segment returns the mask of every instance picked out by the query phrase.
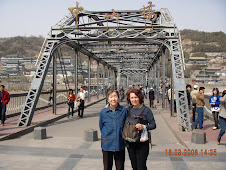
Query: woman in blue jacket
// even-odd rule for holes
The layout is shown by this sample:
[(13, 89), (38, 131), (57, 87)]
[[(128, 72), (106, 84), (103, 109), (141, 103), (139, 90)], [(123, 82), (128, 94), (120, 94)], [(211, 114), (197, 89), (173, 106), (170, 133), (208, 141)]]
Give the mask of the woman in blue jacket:
[(220, 99), (219, 92), (218, 88), (213, 88), (213, 95), (210, 97), (209, 102), (211, 106), (211, 109), (213, 116), (215, 124), (215, 127), (214, 125), (213, 130), (215, 130), (219, 128), (218, 126), (219, 122), (218, 115), (219, 115), (220, 107), (219, 108), (220, 103)]
[(101, 133), (101, 145), (103, 156), (103, 160), (104, 170), (111, 170), (113, 165), (113, 157), (115, 161), (116, 170), (124, 170), (125, 154), (125, 144), (123, 139), (122, 136), (124, 124), (127, 117), (128, 113), (127, 109), (119, 105), (118, 100), (119, 102), (119, 95), (118, 91), (113, 90), (115, 91), (110, 91), (108, 94), (108, 98), (109, 106), (106, 108), (102, 109), (100, 113), (99, 126)]

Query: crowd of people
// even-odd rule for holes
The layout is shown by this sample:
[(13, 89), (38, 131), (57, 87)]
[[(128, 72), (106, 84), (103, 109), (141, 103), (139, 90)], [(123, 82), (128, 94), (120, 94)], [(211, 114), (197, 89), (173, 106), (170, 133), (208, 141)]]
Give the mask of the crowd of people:
[[(220, 126), (220, 131), (217, 140), (217, 144), (220, 144), (221, 137), (224, 135), (226, 127), (226, 90), (223, 91), (221, 96), (218, 88), (213, 88), (212, 93), (212, 94), (209, 99), (209, 103), (211, 107), (212, 117), (213, 115), (214, 123), (213, 130), (219, 129)], [(199, 91), (198, 89), (198, 85), (194, 85), (194, 90), (191, 91), (191, 85), (187, 85), (186, 87), (188, 104), (189, 109), (192, 103), (192, 120), (194, 123), (194, 129), (198, 128), (202, 130), (206, 130), (203, 126), (204, 110), (204, 108), (206, 104), (204, 100), (205, 98), (204, 94), (205, 90), (205, 87), (199, 87)], [(196, 110), (198, 114), (196, 119)]]

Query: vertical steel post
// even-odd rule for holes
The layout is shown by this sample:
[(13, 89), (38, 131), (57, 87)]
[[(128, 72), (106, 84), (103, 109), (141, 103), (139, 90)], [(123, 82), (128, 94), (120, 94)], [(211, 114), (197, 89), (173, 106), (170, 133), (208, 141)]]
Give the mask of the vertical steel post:
[(99, 99), (99, 62), (97, 62), (97, 99)]
[(127, 90), (129, 87), (129, 75), (127, 73)]
[(117, 77), (117, 90), (121, 89), (120, 88), (121, 83), (122, 85), (121, 76), (121, 69), (119, 67)]
[(163, 48), (162, 55), (162, 108), (165, 108), (165, 48)]
[(157, 88), (156, 75), (156, 62), (154, 65), (154, 87), (153, 87), (156, 94), (157, 89), (156, 86)]
[(89, 59), (88, 64), (88, 101), (89, 103), (91, 98), (90, 97), (91, 90), (90, 86), (91, 82), (91, 59), (89, 55), (89, 58), (88, 61)]
[(78, 50), (75, 49), (75, 95), (77, 98), (78, 90)]
[(57, 56), (58, 55), (57, 50), (55, 53), (54, 51), (53, 58), (53, 114), (57, 115), (56, 114), (56, 82), (57, 70), (57, 66), (56, 62)]
[(103, 98), (105, 95), (105, 65), (103, 65)]
[(160, 85), (160, 62), (158, 58), (157, 65), (157, 103), (159, 103), (160, 91), (159, 87)]
[(151, 69), (149, 70), (148, 79), (148, 85), (150, 89), (151, 86)]
[(107, 67), (108, 71), (108, 80), (107, 89), (109, 87), (110, 79), (110, 69), (111, 68)]
[(171, 114), (172, 117), (174, 113), (174, 88), (173, 77), (172, 64), (171, 67), (171, 90), (170, 88), (171, 92), (171, 99), (170, 104), (171, 110), (170, 108)]

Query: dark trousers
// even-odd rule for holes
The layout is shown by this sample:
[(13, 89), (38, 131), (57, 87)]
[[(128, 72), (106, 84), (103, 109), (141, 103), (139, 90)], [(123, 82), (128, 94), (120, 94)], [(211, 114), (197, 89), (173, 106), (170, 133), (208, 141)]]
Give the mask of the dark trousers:
[(84, 100), (82, 100), (82, 101), (78, 108), (78, 116), (83, 117), (84, 109)]
[(176, 113), (177, 112), (176, 105), (176, 100), (174, 98), (174, 112)]
[(71, 109), (71, 114), (73, 117), (74, 113), (74, 102), (69, 104), (68, 105), (68, 118), (70, 115), (70, 111)]
[(110, 151), (106, 151), (102, 150), (103, 156), (103, 160), (104, 170), (112, 170), (113, 162), (113, 157), (115, 161), (115, 164), (116, 170), (124, 170), (125, 154), (125, 150), (118, 151), (114, 152)]
[(53, 102), (53, 97), (50, 96), (49, 98), (49, 102), (48, 105), (52, 104), (51, 103), (51, 99)]
[(149, 154), (149, 141), (147, 141), (145, 142), (133, 143), (129, 143), (129, 145), (127, 149), (128, 149), (129, 156), (133, 170), (147, 170), (147, 168), (146, 164), (147, 158)]
[(153, 108), (154, 106), (154, 100), (149, 99), (150, 108)]
[(195, 122), (196, 110), (196, 103), (195, 103), (193, 104), (192, 105), (193, 116), (192, 120), (193, 118), (193, 122)]
[(218, 136), (218, 141), (220, 141), (222, 136), (224, 135), (226, 128), (226, 118), (220, 117), (219, 116), (220, 123), (220, 127), (221, 129)]
[(212, 114), (214, 119), (215, 125), (215, 127), (219, 128), (218, 127), (219, 121), (218, 114), (219, 116), (219, 112), (213, 111)]
[(197, 127), (197, 124), (199, 124), (199, 129), (202, 129), (203, 127), (203, 115), (204, 117), (203, 113), (204, 111), (203, 107), (197, 107), (198, 115), (194, 125), (194, 127)]
[(1, 124), (4, 124), (6, 117), (5, 112), (6, 114), (6, 106), (4, 106), (4, 105), (1, 101), (0, 104), (0, 114)]

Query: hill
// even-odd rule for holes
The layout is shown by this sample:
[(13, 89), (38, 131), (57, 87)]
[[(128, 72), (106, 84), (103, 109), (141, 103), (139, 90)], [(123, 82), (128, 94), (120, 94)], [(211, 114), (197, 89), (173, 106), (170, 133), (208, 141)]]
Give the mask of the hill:
[[(180, 32), (182, 40), (183, 49), (184, 49), (185, 56), (187, 59), (190, 55), (190, 53), (195, 53), (216, 52), (226, 52), (226, 34), (222, 32), (211, 32), (213, 33), (202, 32), (194, 30), (188, 30), (187, 29), (180, 31)], [(44, 41), (44, 38), (40, 36), (38, 37), (26, 37), (16, 36), (18, 37), (6, 38), (0, 38), (0, 57), (3, 56), (11, 54), (16, 54), (22, 56), (30, 57), (38, 55), (42, 45)], [(70, 55), (70, 48), (64, 47), (64, 55)]]
[(223, 32), (202, 32), (194, 30), (189, 30), (185, 29), (185, 30), (180, 31), (182, 42), (183, 48), (185, 52), (190, 53), (196, 53), (215, 52), (226, 52), (226, 34)]

